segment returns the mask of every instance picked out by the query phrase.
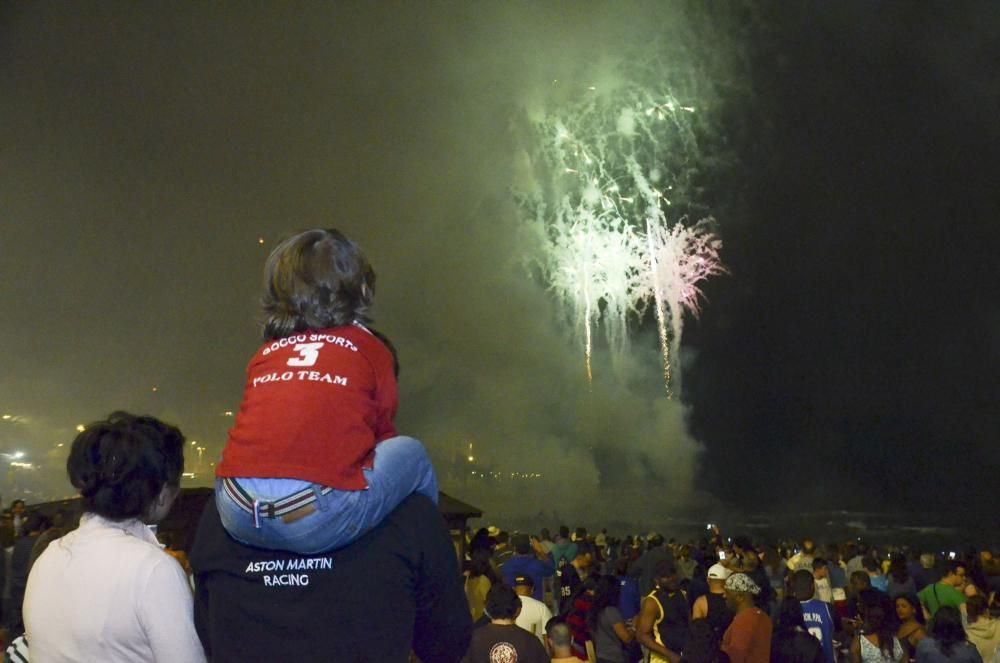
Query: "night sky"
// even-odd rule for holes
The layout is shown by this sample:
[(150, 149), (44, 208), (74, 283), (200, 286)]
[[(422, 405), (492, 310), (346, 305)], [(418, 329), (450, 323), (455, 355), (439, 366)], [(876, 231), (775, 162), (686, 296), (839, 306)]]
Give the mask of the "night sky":
[[(0, 323), (5, 362), (0, 409), (25, 421), (0, 423), (0, 453), (20, 450), (55, 473), (76, 425), (124, 407), (166, 417), (216, 455), (238, 406), (245, 364), (259, 343), (254, 320), (261, 265), (271, 245), (287, 231), (312, 226), (338, 226), (365, 248), (378, 274), (375, 324), (396, 342), (402, 363), (399, 429), (427, 442), (447, 490), (496, 514), (554, 513), (571, 518), (627, 512), (640, 521), (687, 509), (793, 510), (797, 508), (988, 513), (1000, 460), (1000, 278), (997, 273), (1000, 149), (999, 7), (989, 3), (733, 3), (613, 3), (309, 4), (173, 6), (102, 3), (0, 5)], [(589, 390), (564, 317), (524, 260), (533, 253), (512, 195), (523, 175), (515, 120), (552, 97), (552, 85), (590, 86), (605, 63), (657, 38), (672, 42), (706, 83), (704, 148), (716, 157), (700, 167), (702, 196), (717, 221), (729, 274), (708, 282), (703, 315), (685, 325), (682, 399), (667, 402), (657, 381), (655, 331), (649, 319), (634, 324), (633, 351), (624, 375), (603, 372)], [(468, 480), (469, 443), (479, 469), (542, 475), (502, 486)], [(0, 481), (5, 499), (16, 487), (9, 472)], [(56, 480), (45, 497), (70, 491)]]

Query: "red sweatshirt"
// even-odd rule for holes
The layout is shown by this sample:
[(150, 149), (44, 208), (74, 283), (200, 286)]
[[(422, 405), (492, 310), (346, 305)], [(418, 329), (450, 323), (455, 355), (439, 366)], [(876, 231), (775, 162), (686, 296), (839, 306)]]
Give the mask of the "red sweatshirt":
[(361, 468), (370, 468), (375, 444), (396, 435), (393, 420), (399, 403), (391, 353), (381, 342), (361, 326), (345, 326), (326, 330), (301, 332), (266, 344), (250, 360), (242, 403), (216, 472), (217, 477), (289, 478), (305, 480), (343, 490), (359, 490), (367, 487)]

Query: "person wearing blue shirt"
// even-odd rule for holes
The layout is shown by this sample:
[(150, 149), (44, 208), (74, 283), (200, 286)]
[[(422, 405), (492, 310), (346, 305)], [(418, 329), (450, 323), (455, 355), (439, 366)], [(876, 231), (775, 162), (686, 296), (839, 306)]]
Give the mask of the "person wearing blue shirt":
[(808, 632), (820, 641), (826, 660), (830, 663), (836, 663), (833, 645), (833, 635), (836, 630), (834, 614), (828, 603), (815, 598), (815, 581), (809, 570), (801, 569), (793, 573), (791, 579), (791, 588), (794, 595), (800, 602), (805, 627)]
[(532, 597), (540, 601), (544, 601), (544, 595), (543, 578), (554, 575), (555, 568), (550, 555), (546, 553), (537, 539), (526, 534), (517, 534), (512, 537), (514, 555), (501, 566), (501, 573), (505, 583), (510, 586), (514, 586), (514, 579), (518, 576), (527, 576), (533, 579), (534, 585)]

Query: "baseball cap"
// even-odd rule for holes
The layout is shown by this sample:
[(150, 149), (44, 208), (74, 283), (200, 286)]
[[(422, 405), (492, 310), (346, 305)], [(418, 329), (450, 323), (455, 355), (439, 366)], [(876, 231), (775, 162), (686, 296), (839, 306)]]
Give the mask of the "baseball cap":
[(520, 575), (514, 577), (514, 587), (519, 585), (524, 586), (534, 586), (534, 582), (530, 576)]
[(715, 580), (726, 580), (731, 575), (731, 571), (721, 564), (716, 563), (710, 567), (707, 573), (707, 578)]

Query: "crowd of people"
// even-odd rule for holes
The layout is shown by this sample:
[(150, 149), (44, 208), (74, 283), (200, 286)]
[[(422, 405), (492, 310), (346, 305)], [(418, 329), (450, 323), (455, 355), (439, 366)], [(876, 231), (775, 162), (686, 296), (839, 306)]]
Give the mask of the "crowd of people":
[[(818, 546), (810, 539), (797, 544), (762, 545), (742, 536), (724, 539), (718, 534), (699, 541), (676, 542), (657, 535), (610, 537), (605, 530), (592, 537), (585, 529), (561, 527), (554, 537), (545, 529), (536, 536), (490, 528), (467, 532), (466, 594), (479, 648), (504, 638), (495, 627), (480, 633), (479, 627), (496, 623), (490, 607), (496, 596), (518, 593), (531, 602), (530, 618), (510, 613), (511, 623), (534, 635), (554, 661), (562, 657), (606, 663), (703, 661), (835, 663), (973, 661), (1000, 663), (1000, 561), (989, 548), (942, 555), (906, 547), (871, 547), (860, 541)], [(549, 621), (541, 626), (534, 603), (547, 603)], [(469, 662), (491, 659), (468, 657)]]
[(263, 344), (248, 363), (241, 406), (217, 469), (215, 497), (205, 507), (188, 557), (164, 549), (154, 532), (178, 496), (186, 439), (179, 429), (154, 417), (118, 412), (82, 428), (70, 449), (66, 470), (83, 509), (77, 528), (61, 531), (16, 503), (9, 520), (12, 536), (6, 660), (64, 663), (88, 662), (422, 661), (426, 663), (525, 663), (588, 660), (604, 663), (721, 663), (788, 663), (985, 661), (1000, 663), (996, 560), (987, 549), (945, 560), (903, 549), (875, 550), (855, 542), (839, 546), (759, 546), (743, 536), (679, 544), (657, 535), (618, 538), (561, 527), (555, 537), (486, 529), (468, 535), (464, 574), (450, 533), (437, 507), (437, 479), (422, 443), (395, 431), (399, 363), (391, 342), (370, 326), (376, 274), (359, 247), (336, 229), (314, 229), (293, 234), (278, 244), (267, 259), (261, 309)]

